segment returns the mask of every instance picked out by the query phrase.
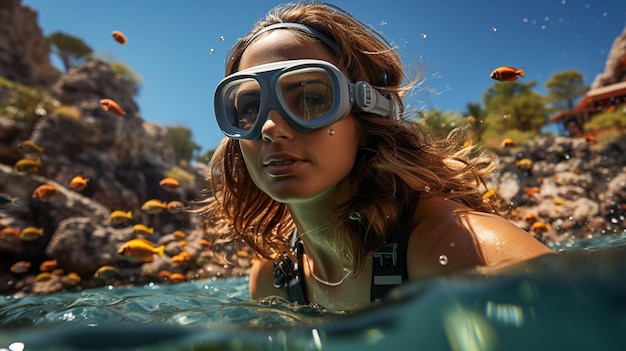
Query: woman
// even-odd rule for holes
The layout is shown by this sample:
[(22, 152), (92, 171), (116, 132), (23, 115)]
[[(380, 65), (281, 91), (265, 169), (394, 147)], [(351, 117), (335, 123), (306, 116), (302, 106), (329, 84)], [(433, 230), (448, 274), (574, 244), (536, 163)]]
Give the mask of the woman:
[(215, 112), (218, 123), (227, 137), (217, 149), (211, 162), (213, 198), (207, 200), (207, 226), (214, 226), (216, 219), (224, 219), (232, 239), (242, 239), (256, 251), (260, 258), (253, 266), (250, 276), (250, 293), (253, 300), (278, 295), (298, 304), (315, 303), (334, 310), (356, 310), (382, 298), (389, 289), (403, 282), (472, 267), (491, 266), (528, 259), (551, 251), (518, 227), (496, 214), (495, 204), (483, 201), (481, 194), (482, 177), (494, 169), (494, 159), (486, 154), (470, 157), (471, 148), (461, 148), (460, 132), (454, 133), (444, 140), (433, 140), (420, 124), (405, 119), (402, 98), (412, 85), (403, 85), (404, 73), (398, 54), (377, 34), (339, 8), (323, 3), (297, 3), (276, 8), (232, 48), (227, 59), (226, 76), (215, 91)]

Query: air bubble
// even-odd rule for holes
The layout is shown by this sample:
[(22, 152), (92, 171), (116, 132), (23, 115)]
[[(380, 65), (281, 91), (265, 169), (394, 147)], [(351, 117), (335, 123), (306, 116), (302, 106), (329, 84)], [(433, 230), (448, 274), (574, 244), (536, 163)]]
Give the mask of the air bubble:
[(438, 260), (441, 265), (447, 265), (448, 263), (448, 257), (445, 255), (440, 255)]

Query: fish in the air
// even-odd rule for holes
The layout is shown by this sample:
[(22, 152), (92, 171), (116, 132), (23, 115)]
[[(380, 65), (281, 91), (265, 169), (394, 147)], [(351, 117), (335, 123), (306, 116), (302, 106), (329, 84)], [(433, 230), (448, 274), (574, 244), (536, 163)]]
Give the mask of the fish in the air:
[(111, 112), (115, 115), (120, 118), (124, 117), (126, 115), (126, 111), (124, 111), (120, 105), (115, 101), (111, 99), (107, 98), (99, 100), (103, 110)]
[(28, 140), (24, 140), (26, 141), (22, 141), (17, 144), (18, 149), (24, 154), (35, 154), (37, 155), (43, 153), (44, 149), (44, 148), (40, 146), (36, 143), (32, 141)]
[(167, 203), (166, 206), (168, 212), (173, 214), (182, 212), (184, 208), (184, 206), (182, 202), (174, 200)]
[(164, 177), (159, 183), (160, 186), (165, 189), (171, 191), (175, 191), (180, 186), (180, 182), (176, 179), (171, 177)]
[(156, 199), (152, 199), (147, 201), (143, 204), (141, 208), (145, 213), (152, 214), (157, 214), (163, 212), (166, 208), (167, 210), (167, 204), (164, 202), (160, 200)]
[(88, 179), (81, 175), (77, 175), (73, 178), (72, 178), (69, 184), (70, 188), (80, 192), (80, 191), (84, 190), (88, 183)]
[(119, 249), (118, 252), (124, 259), (135, 262), (153, 262), (153, 255), (156, 254), (161, 257), (164, 255), (164, 245), (158, 246), (160, 247), (155, 247), (153, 243), (147, 240), (143, 239), (133, 239), (123, 244)]
[(49, 201), (52, 197), (56, 196), (59, 192), (58, 188), (55, 186), (51, 184), (42, 184), (35, 189), (32, 194), (32, 198), (34, 199), (38, 199), (45, 202)]
[(43, 228), (34, 226), (27, 226), (20, 231), (19, 236), (21, 240), (29, 241), (31, 240), (35, 240), (43, 236), (44, 232)]
[(24, 158), (17, 161), (14, 166), (14, 170), (18, 172), (31, 173), (37, 172), (39, 168), (40, 165), (41, 167), (41, 161), (39, 158), (35, 159), (28, 158)]
[(519, 69), (509, 66), (501, 66), (492, 71), (490, 75), (491, 78), (500, 81), (514, 81), (518, 79), (518, 77), (524, 77), (524, 68)]
[(130, 220), (132, 219), (132, 211), (114, 210), (109, 216), (109, 222), (118, 225), (125, 223)]
[(127, 38), (125, 34), (120, 31), (116, 31), (118, 30), (114, 31), (111, 34), (115, 41), (122, 45), (125, 45), (127, 42)]
[(0, 208), (10, 205), (14, 205), (15, 206), (19, 205), (19, 200), (18, 198), (6, 193), (0, 193)]

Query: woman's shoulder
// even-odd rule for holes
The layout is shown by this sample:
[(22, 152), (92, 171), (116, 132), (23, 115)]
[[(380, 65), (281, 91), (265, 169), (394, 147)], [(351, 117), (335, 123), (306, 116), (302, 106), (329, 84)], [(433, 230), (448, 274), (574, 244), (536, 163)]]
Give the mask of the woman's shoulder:
[(250, 271), (249, 280), (250, 297), (254, 300), (258, 300), (270, 296), (279, 296), (287, 299), (288, 297), (285, 289), (276, 288), (273, 284), (274, 278), (274, 262), (260, 257), (253, 265)]
[(421, 198), (417, 207), (412, 225), (411, 236), (409, 240), (408, 257), (409, 275), (414, 277), (448, 272), (455, 270), (480, 266), (492, 266), (508, 262), (514, 262), (531, 258), (551, 251), (528, 233), (508, 220), (498, 215), (474, 210), (456, 201), (435, 196)]

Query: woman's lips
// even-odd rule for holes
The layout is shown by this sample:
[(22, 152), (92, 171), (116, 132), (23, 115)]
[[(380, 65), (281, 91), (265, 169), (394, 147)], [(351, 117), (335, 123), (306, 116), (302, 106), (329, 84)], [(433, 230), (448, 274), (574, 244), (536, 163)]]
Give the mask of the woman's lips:
[(265, 168), (267, 173), (272, 176), (284, 176), (289, 175), (295, 172), (297, 168), (298, 168), (302, 165), (303, 161), (297, 160), (271, 160), (271, 161), (264, 163)]

